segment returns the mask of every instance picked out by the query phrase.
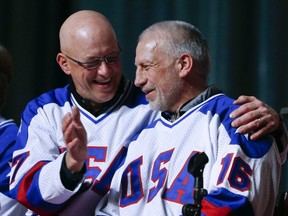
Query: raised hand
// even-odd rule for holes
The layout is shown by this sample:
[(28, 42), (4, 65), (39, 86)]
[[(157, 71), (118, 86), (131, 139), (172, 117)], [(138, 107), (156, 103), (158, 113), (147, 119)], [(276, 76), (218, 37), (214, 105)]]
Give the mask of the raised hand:
[(62, 130), (65, 143), (67, 148), (66, 159), (66, 165), (69, 170), (73, 173), (79, 172), (82, 168), (86, 159), (88, 154), (87, 143), (87, 136), (86, 131), (83, 125), (80, 120), (80, 113), (78, 108), (74, 107), (72, 110), (72, 113), (68, 113), (63, 117), (62, 122)]

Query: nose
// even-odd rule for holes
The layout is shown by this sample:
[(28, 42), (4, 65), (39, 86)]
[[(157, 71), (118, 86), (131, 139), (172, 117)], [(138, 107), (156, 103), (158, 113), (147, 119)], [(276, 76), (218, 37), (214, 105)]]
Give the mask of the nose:
[(103, 75), (107, 75), (109, 73), (110, 69), (109, 65), (105, 62), (107, 61), (101, 60), (100, 64), (98, 68), (98, 74)]
[(136, 69), (136, 73), (135, 80), (134, 82), (135, 86), (140, 87), (144, 85), (146, 81), (146, 77), (145, 72), (141, 67), (137, 67)]

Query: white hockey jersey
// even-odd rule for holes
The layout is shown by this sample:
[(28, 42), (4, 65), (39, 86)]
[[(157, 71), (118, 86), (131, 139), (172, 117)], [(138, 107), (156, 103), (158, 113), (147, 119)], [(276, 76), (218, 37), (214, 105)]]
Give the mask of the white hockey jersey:
[[(13, 163), (10, 189), (13, 196), (30, 209), (40, 215), (55, 215), (56, 213), (60, 215), (89, 215), (94, 214), (96, 206), (99, 200), (109, 189), (111, 180), (115, 170), (122, 161), (126, 154), (126, 146), (136, 134), (148, 125), (159, 113), (150, 109), (143, 93), (137, 88), (130, 81), (126, 81), (123, 93), (108, 111), (96, 117), (81, 107), (67, 87), (51, 91), (42, 95), (29, 103), (24, 111), (22, 115), (22, 120), (16, 145), (16, 150), (13, 155)], [(86, 162), (86, 171), (83, 182), (73, 191), (66, 189), (63, 185), (60, 178), (60, 170), (65, 148), (62, 131), (62, 119), (65, 114), (71, 111), (73, 106), (78, 106), (81, 114), (81, 120), (87, 132), (88, 144), (88, 158)]]
[(115, 174), (112, 180), (110, 191), (97, 207), (96, 215), (128, 215), (149, 216), (153, 215), (170, 216), (182, 215), (182, 208), (184, 204), (193, 204), (194, 177), (186, 170), (191, 156), (197, 153), (205, 152), (209, 159), (203, 171), (203, 187), (208, 191), (208, 195), (203, 198), (201, 216), (216, 216), (234, 215), (241, 216), (247, 215), (268, 216), (273, 214), (279, 183), (282, 162), (276, 145), (272, 137), (268, 136), (258, 141), (251, 141), (248, 135), (239, 134), (235, 128), (231, 127), (231, 120), (228, 115), (238, 106), (233, 105), (233, 100), (222, 94), (218, 94), (191, 108), (173, 123), (162, 117), (155, 121), (144, 130), (140, 134), (129, 146), (125, 163)]

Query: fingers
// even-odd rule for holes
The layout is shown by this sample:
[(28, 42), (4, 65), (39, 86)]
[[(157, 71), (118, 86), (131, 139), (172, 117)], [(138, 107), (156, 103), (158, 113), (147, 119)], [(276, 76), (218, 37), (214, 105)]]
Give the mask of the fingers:
[(72, 126), (71, 122), (72, 124), (72, 118), (71, 113), (67, 113), (62, 119), (62, 131), (65, 143), (67, 144), (68, 143), (71, 141), (71, 136)]
[(72, 116), (74, 123), (79, 124), (81, 124), (80, 118), (80, 114), (79, 109), (78, 107), (73, 107), (72, 110)]
[(261, 117), (263, 118), (258, 118), (254, 120), (249, 121), (247, 124), (244, 124), (239, 127), (238, 130), (239, 133), (255, 133), (255, 131), (258, 131), (264, 128), (269, 129), (271, 129), (272, 124), (268, 124), (265, 119), (267, 119), (267, 117)]
[(240, 96), (236, 101), (235, 99), (235, 104), (242, 104), (240, 107), (230, 114), (230, 117), (237, 118), (230, 124), (234, 127), (239, 127), (237, 131), (240, 133), (249, 133), (251, 134), (250, 138), (254, 140), (258, 139), (267, 134), (277, 129), (279, 125), (280, 120), (278, 115), (276, 111), (263, 102), (256, 98), (252, 96)]
[(235, 104), (241, 105), (238, 109), (234, 110), (230, 115), (230, 118), (235, 118), (240, 116), (251, 111), (256, 110), (257, 110), (258, 107), (263, 105), (265, 104), (261, 101), (257, 99), (253, 96), (239, 96), (241, 97), (237, 97), (239, 98), (232, 103)]
[[(263, 113), (262, 113), (258, 110), (252, 110), (239, 107), (238, 109), (241, 114), (239, 117), (232, 121), (232, 123), (231, 123), (233, 127), (239, 127), (252, 122), (263, 117)], [(257, 123), (257, 121), (253, 123)], [(241, 110), (244, 109), (244, 111)], [(242, 106), (244, 106), (243, 104)]]
[(83, 128), (83, 126), (80, 120), (80, 113), (78, 108), (77, 107), (73, 107), (72, 109), (72, 113), (68, 113), (63, 117), (62, 122), (62, 129), (64, 140), (66, 145), (72, 146), (73, 139), (74, 139), (77, 137), (76, 132), (78, 128)]
[(260, 127), (263, 120), (262, 118), (258, 118), (256, 121), (255, 119), (256, 123), (256, 127), (259, 128)]
[[(265, 135), (274, 131), (274, 125), (273, 121), (265, 122), (262, 118), (260, 119), (258, 119), (253, 122), (255, 128), (258, 128), (251, 132), (250, 131), (251, 136), (250, 137), (251, 140), (255, 140), (259, 139)], [(248, 133), (248, 132), (249, 131), (245, 132)]]
[(237, 104), (239, 105), (250, 102), (254, 101), (257, 99), (253, 96), (248, 96), (242, 95), (238, 97), (233, 103), (233, 104)]
[(232, 126), (235, 127), (239, 127), (243, 125), (244, 125), (263, 117), (263, 116), (270, 115), (270, 114), (275, 111), (271, 108), (269, 106), (253, 96), (241, 96), (236, 100), (233, 102), (242, 105), (230, 114), (230, 118), (237, 118), (232, 122)]
[(80, 119), (80, 114), (79, 109), (78, 107), (74, 107), (72, 110), (73, 125), (74, 127), (75, 133), (75, 135), (86, 147), (87, 143), (87, 136), (86, 131)]
[(73, 172), (77, 172), (81, 170), (83, 166), (85, 160), (86, 160), (88, 152), (87, 147), (87, 137), (85, 129), (80, 119), (80, 113), (78, 108), (77, 107), (73, 107), (71, 113), (68, 113), (63, 117), (62, 122), (62, 126), (63, 138), (66, 145), (67, 150), (66, 157), (66, 164), (68, 169)]
[(254, 121), (255, 128), (258, 128), (254, 130), (251, 134), (250, 139), (255, 140), (259, 139), (265, 135), (274, 131), (279, 127), (279, 124), (280, 120), (278, 114), (277, 115), (273, 115), (260, 118)]
[(62, 131), (65, 131), (65, 128), (70, 124), (72, 120), (71, 113), (67, 113), (62, 119)]
[(255, 140), (260, 139), (263, 135), (264, 134), (268, 133), (266, 132), (269, 131), (266, 127), (264, 127), (260, 129), (254, 133), (251, 134), (250, 138), (251, 140)]

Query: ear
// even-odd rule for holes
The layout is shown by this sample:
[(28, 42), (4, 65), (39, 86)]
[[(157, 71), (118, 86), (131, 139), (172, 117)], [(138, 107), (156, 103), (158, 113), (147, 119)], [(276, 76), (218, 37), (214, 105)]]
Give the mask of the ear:
[(184, 77), (188, 75), (191, 72), (193, 64), (193, 59), (191, 55), (187, 53), (185, 53), (181, 55), (178, 60), (179, 75), (180, 77)]
[(58, 53), (56, 57), (56, 60), (59, 65), (64, 72), (65, 74), (69, 75), (71, 74), (70, 69), (70, 67), (67, 61), (67, 57), (62, 53)]

